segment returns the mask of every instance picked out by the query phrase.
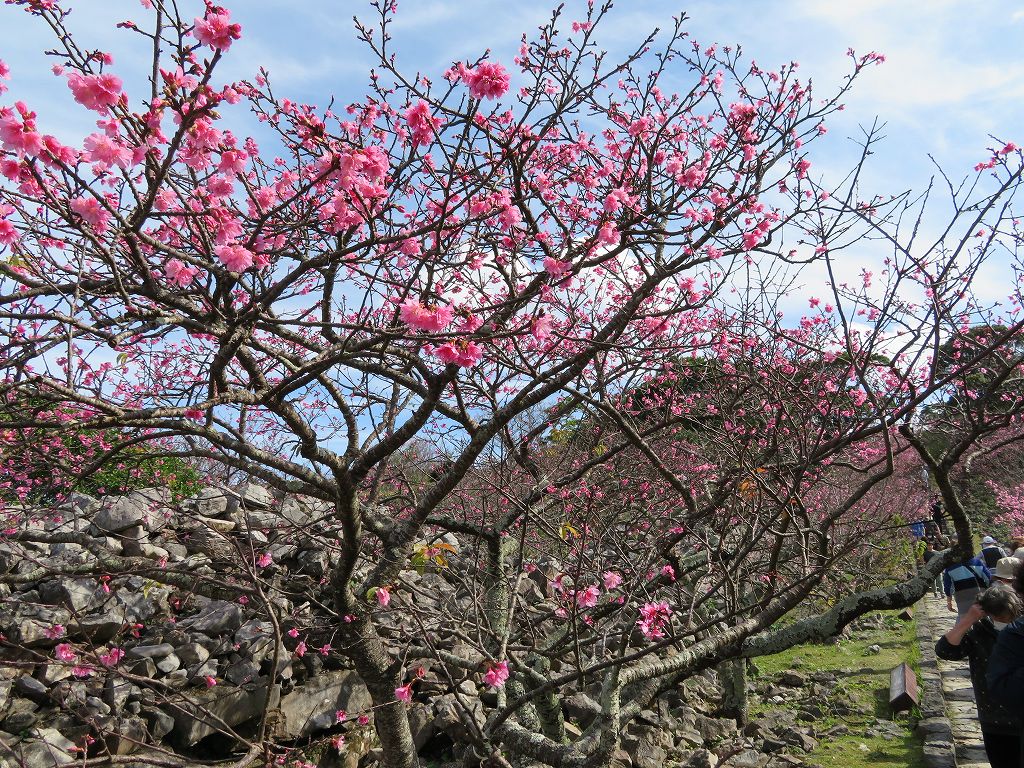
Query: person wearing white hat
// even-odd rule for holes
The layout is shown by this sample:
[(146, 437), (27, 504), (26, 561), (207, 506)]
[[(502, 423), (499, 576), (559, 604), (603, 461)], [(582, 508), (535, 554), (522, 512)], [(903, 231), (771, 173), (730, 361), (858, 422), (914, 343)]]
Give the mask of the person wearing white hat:
[(1015, 557), (1003, 557), (997, 562), (993, 571), (993, 581), (1001, 581), (1013, 585), (1019, 571), (1024, 564), (1021, 560)]

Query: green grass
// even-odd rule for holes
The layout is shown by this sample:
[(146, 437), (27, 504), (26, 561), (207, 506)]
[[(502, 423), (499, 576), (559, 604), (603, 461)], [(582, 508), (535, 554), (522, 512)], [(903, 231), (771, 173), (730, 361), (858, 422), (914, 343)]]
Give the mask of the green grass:
[[(810, 762), (829, 768), (867, 768), (871, 766), (898, 766), (902, 768), (923, 768), (922, 741), (913, 731), (912, 722), (902, 717), (903, 735), (896, 737), (884, 735), (869, 737), (864, 734), (878, 719), (892, 720), (888, 703), (889, 671), (905, 661), (918, 673), (920, 656), (915, 636), (915, 623), (900, 621), (894, 613), (884, 613), (884, 628), (856, 630), (850, 639), (842, 639), (839, 645), (815, 644), (798, 646), (776, 655), (757, 659), (758, 680), (772, 680), (783, 670), (794, 669), (806, 674), (821, 670), (835, 672), (838, 678), (837, 688), (858, 713), (840, 716), (828, 716), (815, 722), (815, 730), (819, 734), (836, 725), (844, 725), (850, 730), (848, 734), (831, 737), (819, 736), (819, 747), (808, 757)], [(753, 719), (762, 711), (777, 706), (754, 697), (749, 711)], [(873, 644), (881, 646), (881, 653), (869, 654), (866, 649)]]

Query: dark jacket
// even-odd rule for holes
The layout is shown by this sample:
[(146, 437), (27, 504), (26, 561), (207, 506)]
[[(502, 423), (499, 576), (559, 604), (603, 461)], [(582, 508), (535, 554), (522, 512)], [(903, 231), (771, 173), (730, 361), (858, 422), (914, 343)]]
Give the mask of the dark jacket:
[[(1024, 617), (1007, 626), (1000, 632), (990, 658), (986, 677), (991, 699), (1008, 709), (1020, 718), (1024, 718)], [(1024, 765), (1024, 738), (1021, 738), (1021, 760)]]
[(987, 617), (975, 623), (965, 635), (959, 645), (952, 645), (943, 635), (936, 644), (935, 651), (938, 657), (948, 660), (968, 659), (978, 712), (978, 719), (984, 731), (1012, 735), (1019, 734), (1024, 726), (1021, 712), (1003, 704), (1002, 700), (990, 692), (986, 674), (991, 675), (994, 661), (993, 650), (1001, 633), (996, 630), (991, 620)]
[(993, 700), (1007, 707), (1020, 717), (1024, 717), (1024, 618), (1020, 618), (998, 633), (998, 639), (991, 654), (987, 674), (987, 682)]
[(989, 545), (981, 550), (980, 556), (987, 568), (993, 570), (1000, 559), (1004, 558), (1008, 555), (1002, 548), (997, 545)]

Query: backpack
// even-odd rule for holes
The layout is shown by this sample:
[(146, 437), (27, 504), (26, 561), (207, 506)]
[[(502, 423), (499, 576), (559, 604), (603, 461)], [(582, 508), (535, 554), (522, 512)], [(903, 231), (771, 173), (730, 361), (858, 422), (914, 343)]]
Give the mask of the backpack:
[(974, 566), (970, 564), (961, 564), (950, 569), (948, 573), (953, 584), (953, 591), (959, 591), (976, 587), (982, 589), (988, 587), (989, 581), (987, 577), (982, 573), (978, 572)]

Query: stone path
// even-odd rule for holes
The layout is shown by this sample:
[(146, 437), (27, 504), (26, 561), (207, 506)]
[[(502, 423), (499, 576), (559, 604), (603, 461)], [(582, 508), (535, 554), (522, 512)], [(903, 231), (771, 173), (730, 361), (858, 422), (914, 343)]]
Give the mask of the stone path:
[[(958, 768), (989, 768), (989, 763), (984, 750), (967, 660), (955, 662), (937, 659), (946, 711), (951, 723)], [(933, 635), (932, 643), (954, 626), (957, 614), (947, 609), (945, 599), (928, 595), (917, 607), (926, 610)]]

